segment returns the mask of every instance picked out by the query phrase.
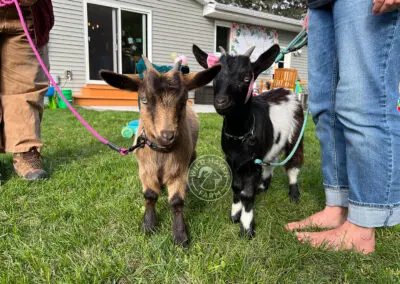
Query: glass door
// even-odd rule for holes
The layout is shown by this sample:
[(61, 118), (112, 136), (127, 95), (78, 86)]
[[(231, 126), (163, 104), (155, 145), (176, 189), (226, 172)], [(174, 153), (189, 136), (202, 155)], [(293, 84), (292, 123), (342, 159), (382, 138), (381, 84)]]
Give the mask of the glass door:
[(147, 48), (147, 15), (145, 14), (122, 10), (121, 13), (121, 36), (122, 58), (122, 74), (136, 74), (137, 72), (136, 65), (143, 55), (147, 56), (148, 53)]
[(130, 11), (119, 8), (100, 5), (91, 3), (87, 3), (87, 19), (88, 35), (87, 47), (88, 64), (87, 68), (88, 76), (87, 78), (89, 82), (94, 81), (102, 81), (98, 74), (101, 69), (111, 70), (118, 73), (129, 74), (137, 74), (137, 64), (140, 60), (142, 55), (148, 56), (149, 51), (148, 42), (148, 26), (149, 16), (146, 12), (142, 13), (134, 10)]
[(116, 32), (116, 16), (117, 14), (114, 8), (87, 3), (88, 23), (88, 45), (89, 67), (89, 80), (102, 80), (99, 76), (99, 71), (102, 69), (112, 70), (116, 72), (118, 71), (117, 57)]

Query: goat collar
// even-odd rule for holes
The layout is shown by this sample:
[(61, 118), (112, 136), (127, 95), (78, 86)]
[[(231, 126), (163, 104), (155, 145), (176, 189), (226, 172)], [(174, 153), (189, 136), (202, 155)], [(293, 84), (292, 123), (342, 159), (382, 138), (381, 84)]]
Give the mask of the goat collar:
[(254, 74), (253, 72), (252, 74), (252, 79), (249, 85), (249, 87), (247, 95), (245, 100), (245, 104), (246, 104), (252, 95), (253, 93), (253, 86), (255, 81)]
[(240, 142), (242, 143), (246, 140), (254, 135), (255, 125), (255, 117), (253, 113), (253, 124), (250, 131), (245, 134), (241, 136), (238, 136), (232, 135), (226, 132), (225, 128), (225, 124), (224, 122), (223, 129), (223, 133), (226, 137), (230, 139), (242, 141)]
[(147, 145), (148, 146), (153, 150), (164, 153), (166, 153), (170, 151), (171, 147), (160, 146), (150, 141), (147, 137), (145, 133), (144, 127), (143, 127), (140, 134), (137, 139), (136, 145), (132, 146), (129, 150), (131, 150), (133, 151), (138, 148), (143, 148)]

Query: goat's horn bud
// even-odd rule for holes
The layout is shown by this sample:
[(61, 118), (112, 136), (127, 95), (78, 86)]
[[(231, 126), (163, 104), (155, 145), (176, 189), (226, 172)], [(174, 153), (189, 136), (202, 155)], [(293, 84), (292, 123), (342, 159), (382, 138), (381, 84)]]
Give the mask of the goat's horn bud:
[(175, 72), (179, 71), (182, 63), (182, 59), (178, 59), (173, 68), (174, 73)]
[(153, 69), (153, 65), (152, 64), (148, 59), (146, 56), (142, 55), (142, 59), (143, 59), (147, 70), (149, 70)]
[(227, 53), (226, 50), (221, 46), (219, 46), (219, 49), (221, 53), (221, 55), (225, 55), (226, 57)]
[(252, 54), (255, 48), (255, 46), (252, 47), (243, 54), (245, 56), (250, 57)]

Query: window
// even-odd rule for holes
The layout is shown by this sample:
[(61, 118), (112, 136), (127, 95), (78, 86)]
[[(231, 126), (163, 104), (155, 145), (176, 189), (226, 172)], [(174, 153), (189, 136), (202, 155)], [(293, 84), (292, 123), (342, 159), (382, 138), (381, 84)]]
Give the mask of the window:
[[(291, 53), (288, 53), (284, 55), (278, 63), (278, 68), (291, 68)], [(282, 49), (283, 51), (283, 46)]]
[(107, 69), (115, 72), (127, 74), (133, 74), (137, 72), (136, 65), (142, 55), (148, 56), (148, 37), (148, 13), (135, 12), (117, 8), (88, 3), (87, 6), (88, 45), (87, 43), (88, 55), (88, 80), (101, 80), (98, 73), (102, 69)]
[(98, 74), (99, 70), (103, 68), (110, 70), (116, 70), (115, 66), (117, 59), (114, 53), (114, 46), (115, 42), (113, 38), (114, 32), (113, 18), (116, 16), (112, 8), (100, 6), (98, 5), (88, 4), (88, 38), (89, 60), (89, 69), (90, 79), (93, 80), (99, 79)]
[(284, 68), (285, 66), (285, 54), (278, 63), (278, 68)]
[(147, 22), (147, 16), (143, 14), (130, 12), (126, 11), (122, 11), (121, 15), (122, 19), (121, 23), (122, 35), (122, 74), (132, 74), (136, 73), (136, 63), (140, 60), (142, 55), (147, 55), (147, 42), (146, 38)]
[(217, 26), (216, 29), (216, 45), (215, 49), (218, 53), (219, 51), (219, 46), (223, 47), (225, 50), (229, 52), (230, 48), (230, 37), (231, 29), (227, 27), (219, 26)]

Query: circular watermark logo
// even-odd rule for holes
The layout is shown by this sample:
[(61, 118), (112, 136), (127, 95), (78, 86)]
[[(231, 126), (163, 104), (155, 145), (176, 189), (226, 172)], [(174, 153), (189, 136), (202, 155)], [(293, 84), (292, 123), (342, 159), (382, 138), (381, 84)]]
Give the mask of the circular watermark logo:
[(190, 191), (198, 198), (207, 201), (214, 201), (224, 196), (230, 189), (232, 181), (232, 175), (230, 167), (224, 159), (220, 157), (212, 155), (205, 155), (196, 159), (190, 166), (188, 176), (188, 182)]

